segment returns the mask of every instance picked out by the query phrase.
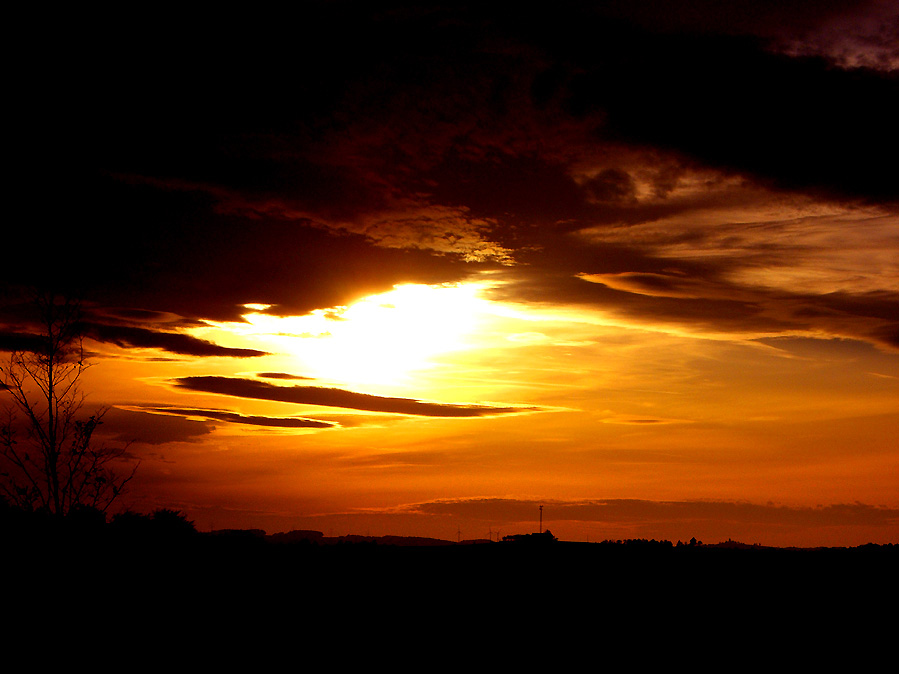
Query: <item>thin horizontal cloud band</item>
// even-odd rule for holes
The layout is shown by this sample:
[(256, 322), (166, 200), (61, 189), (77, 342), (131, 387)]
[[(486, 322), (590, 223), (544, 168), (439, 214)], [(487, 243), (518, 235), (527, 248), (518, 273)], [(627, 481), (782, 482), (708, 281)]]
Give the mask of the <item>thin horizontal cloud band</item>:
[[(87, 322), (83, 326), (84, 335), (98, 342), (110, 344), (127, 349), (157, 349), (170, 353), (187, 356), (249, 358), (265, 356), (266, 352), (254, 349), (225, 347), (183, 333), (160, 331), (128, 326), (118, 326)], [(46, 347), (45, 339), (40, 335), (30, 332), (0, 331), (0, 350), (11, 351), (42, 352)]]
[(545, 505), (549, 521), (569, 521), (623, 523), (644, 521), (655, 522), (698, 522), (711, 520), (752, 522), (756, 524), (793, 526), (814, 524), (828, 526), (892, 526), (899, 515), (899, 508), (857, 503), (810, 507), (719, 501), (657, 501), (642, 499), (618, 499), (571, 501), (566, 502), (495, 498), (474, 498), (437, 501), (414, 504), (405, 507), (407, 512), (488, 520), (527, 521), (533, 519), (537, 507)]
[(287, 387), (274, 385), (249, 379), (214, 376), (193, 376), (174, 380), (175, 386), (192, 391), (279, 402), (351, 409), (365, 411), (432, 417), (476, 417), (537, 411), (534, 407), (496, 407), (487, 405), (435, 403), (406, 398), (385, 397), (334, 388), (296, 385)]
[(263, 351), (251, 349), (225, 347), (179, 332), (163, 332), (128, 326), (116, 326), (94, 323), (86, 326), (86, 331), (89, 336), (99, 341), (114, 344), (123, 348), (154, 348), (181, 355), (198, 356), (215, 356), (245, 358), (257, 357), (268, 355)]
[(153, 413), (185, 417), (201, 417), (209, 420), (277, 428), (310, 428), (317, 429), (334, 428), (338, 424), (330, 422), (298, 417), (272, 417), (257, 415), (244, 415), (234, 412), (196, 408), (162, 407), (152, 407), (141, 410)]

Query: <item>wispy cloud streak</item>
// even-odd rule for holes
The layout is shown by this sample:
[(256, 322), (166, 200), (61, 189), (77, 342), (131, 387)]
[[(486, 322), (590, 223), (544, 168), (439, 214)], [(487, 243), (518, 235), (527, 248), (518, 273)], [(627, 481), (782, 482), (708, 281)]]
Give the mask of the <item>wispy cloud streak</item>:
[(264, 382), (249, 379), (212, 376), (182, 377), (174, 381), (176, 387), (193, 391), (254, 399), (297, 404), (351, 409), (355, 410), (432, 417), (479, 417), (535, 411), (533, 407), (507, 407), (471, 404), (448, 404), (422, 401), (408, 398), (385, 397), (334, 388), (310, 386), (277, 386)]

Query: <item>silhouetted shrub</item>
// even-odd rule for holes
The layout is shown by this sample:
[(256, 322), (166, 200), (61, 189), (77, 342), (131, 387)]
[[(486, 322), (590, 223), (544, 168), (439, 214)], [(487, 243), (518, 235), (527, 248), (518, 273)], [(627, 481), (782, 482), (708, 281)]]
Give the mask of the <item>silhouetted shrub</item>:
[(72, 507), (65, 517), (66, 520), (70, 526), (82, 530), (89, 529), (100, 531), (106, 523), (106, 517), (105, 513), (97, 508), (91, 506), (78, 504)]
[(158, 509), (149, 514), (145, 514), (130, 511), (124, 511), (113, 516), (109, 526), (114, 535), (123, 540), (130, 542), (137, 542), (141, 541), (154, 542), (186, 540), (198, 534), (193, 522), (188, 520), (183, 513), (169, 509)]
[(151, 520), (156, 531), (169, 535), (180, 536), (190, 536), (197, 533), (194, 523), (186, 518), (184, 514), (179, 511), (168, 509), (156, 509), (151, 515)]
[(311, 530), (294, 530), (287, 532), (273, 534), (268, 537), (270, 541), (275, 543), (298, 544), (318, 544), (323, 542), (324, 537), (322, 532)]

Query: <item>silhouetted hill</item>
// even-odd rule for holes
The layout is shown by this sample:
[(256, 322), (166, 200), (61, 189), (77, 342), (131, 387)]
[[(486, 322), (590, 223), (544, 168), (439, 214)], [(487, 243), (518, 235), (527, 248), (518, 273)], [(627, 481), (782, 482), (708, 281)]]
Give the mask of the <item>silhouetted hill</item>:
[(252, 595), (272, 599), (301, 592), (305, 601), (354, 602), (363, 597), (375, 602), (411, 599), (499, 601), (514, 604), (523, 600), (519, 593), (539, 592), (564, 604), (579, 603), (596, 606), (647, 601), (672, 605), (772, 607), (785, 604), (803, 612), (836, 597), (861, 603), (872, 597), (895, 597), (895, 568), (899, 568), (899, 545), (867, 545), (851, 548), (774, 548), (728, 541), (709, 545), (643, 539), (590, 543), (559, 541), (552, 537), (512, 537), (502, 542), (478, 541), (455, 542), (425, 537), (381, 536), (324, 536), (322, 532), (302, 530), (271, 534), (255, 529), (200, 532), (178, 512), (158, 511), (149, 515), (125, 514), (108, 522), (88, 514), (62, 521), (40, 515), (4, 511), (0, 525), (7, 576), (24, 585), (57, 577), (62, 571), (79, 579), (73, 586), (126, 587), (151, 599), (155, 587), (166, 595), (177, 588), (211, 597)]
[(595, 649), (600, 659), (627, 657), (633, 664), (651, 659), (718, 663), (755, 657), (756, 667), (782, 657), (785, 644), (805, 662), (814, 644), (888, 643), (882, 610), (895, 604), (895, 568), (899, 568), (899, 545), (868, 545), (855, 548), (779, 549), (730, 542), (708, 545), (639, 540), (588, 543), (555, 541), (545, 545), (521, 544), (521, 539), (475, 544), (416, 537), (325, 536), (316, 530), (267, 534), (259, 529), (199, 532), (179, 514), (169, 512), (159, 516), (130, 514), (113, 526), (94, 518), (65, 522), (34, 518), (1, 518), (5, 606), (25, 632), (54, 610), (66, 616), (64, 634), (82, 644), (113, 645), (130, 653), (119, 662), (142, 662), (148, 649), (155, 657), (176, 658), (185, 646), (233, 665), (236, 652), (258, 665), (267, 654), (300, 653), (304, 662), (320, 654), (342, 663), (349, 653), (371, 663), (451, 661), (456, 642), (501, 644), (503, 664), (520, 657), (524, 664), (567, 670), (583, 665), (567, 656)]

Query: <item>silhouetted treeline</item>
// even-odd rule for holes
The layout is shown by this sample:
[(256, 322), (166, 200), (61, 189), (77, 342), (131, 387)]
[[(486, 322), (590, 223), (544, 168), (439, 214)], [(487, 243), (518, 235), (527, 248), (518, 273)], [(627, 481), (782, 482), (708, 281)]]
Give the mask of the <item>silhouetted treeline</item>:
[(95, 543), (102, 538), (136, 542), (137, 541), (158, 542), (163, 540), (184, 541), (200, 536), (194, 524), (181, 513), (170, 509), (157, 509), (147, 514), (128, 511), (117, 513), (108, 519), (103, 511), (87, 506), (78, 506), (65, 515), (56, 515), (43, 510), (25, 510), (0, 500), (0, 530), (5, 540), (26, 539), (32, 542), (72, 539)]
[(778, 548), (729, 540), (707, 545), (693, 537), (689, 542), (649, 539), (609, 539), (594, 543), (561, 541), (548, 530), (538, 533), (506, 535), (500, 543), (485, 539), (466, 540), (457, 542), (436, 538), (386, 535), (382, 536), (347, 535), (326, 537), (320, 530), (295, 530), (270, 534), (261, 529), (226, 529), (202, 532), (180, 511), (163, 508), (145, 514), (126, 510), (108, 518), (102, 511), (88, 507), (77, 507), (63, 517), (39, 510), (26, 511), (0, 499), (0, 535), (5, 543), (27, 540), (31, 542), (61, 540), (95, 543), (102, 541), (143, 544), (208, 543), (236, 548), (245, 547), (249, 550), (264, 547), (463, 547), (479, 546), (500, 547), (531, 547), (535, 545), (552, 544), (554, 549), (619, 549), (653, 551), (667, 551), (685, 549), (749, 551), (796, 550), (899, 550), (899, 545), (870, 543), (854, 548)]
[(502, 541), (460, 541), (394, 536), (326, 536), (320, 531), (300, 530), (271, 534), (257, 528), (201, 532), (180, 512), (162, 509), (147, 513), (126, 512), (107, 518), (100, 512), (82, 508), (61, 519), (41, 512), (24, 512), (0, 503), (0, 563), (17, 606), (36, 614), (50, 606), (77, 606), (108, 622), (124, 609), (131, 615), (164, 615), (172, 622), (200, 611), (213, 618), (232, 614), (240, 606), (239, 616), (281, 615), (285, 611), (324, 624), (342, 624), (347, 618), (368, 610), (368, 625), (383, 620), (382, 607), (404, 606), (411, 616), (463, 607), (467, 620), (483, 620), (485, 629), (496, 623), (496, 615), (533, 620), (538, 605), (555, 615), (602, 611), (632, 624), (641, 624), (648, 616), (668, 616), (673, 609), (717, 626), (720, 616), (739, 616), (750, 608), (769, 617), (805, 615), (806, 619), (831, 619), (834, 599), (852, 599), (854, 615), (867, 608), (866, 602), (891, 603), (890, 587), (899, 561), (899, 546), (891, 544), (809, 550), (742, 545), (732, 541), (719, 545), (636, 539), (587, 543), (558, 540), (549, 532)]

